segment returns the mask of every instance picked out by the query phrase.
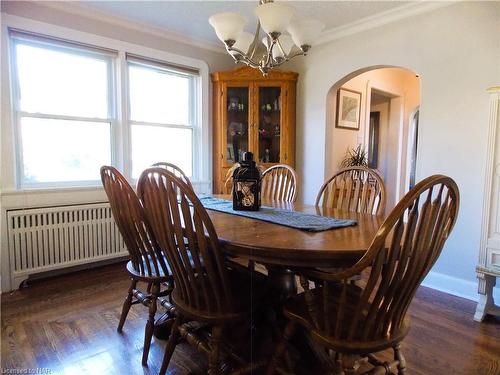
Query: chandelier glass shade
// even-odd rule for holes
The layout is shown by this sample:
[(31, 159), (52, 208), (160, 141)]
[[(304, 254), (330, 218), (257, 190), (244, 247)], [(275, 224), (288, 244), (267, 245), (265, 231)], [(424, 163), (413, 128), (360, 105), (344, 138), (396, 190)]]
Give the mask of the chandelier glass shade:
[[(217, 36), (224, 44), (228, 53), (232, 56), (236, 63), (242, 63), (260, 70), (265, 76), (272, 69), (280, 65), (294, 57), (306, 55), (311, 46), (324, 28), (322, 22), (312, 19), (296, 19), (294, 8), (283, 3), (276, 3), (271, 0), (261, 0), (255, 11), (258, 21), (254, 35), (244, 30), (247, 23), (247, 18), (239, 14), (230, 12), (215, 14), (209, 18), (209, 23), (215, 30)], [(264, 47), (265, 51), (260, 58), (256, 58), (258, 51)], [(264, 35), (261, 40), (261, 29)]]

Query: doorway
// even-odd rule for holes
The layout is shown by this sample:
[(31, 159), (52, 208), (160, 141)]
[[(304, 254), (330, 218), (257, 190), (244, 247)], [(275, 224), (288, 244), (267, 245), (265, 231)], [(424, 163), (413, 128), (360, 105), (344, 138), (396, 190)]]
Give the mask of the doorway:
[[(416, 151), (418, 136), (418, 115), (416, 124), (412, 114), (420, 104), (420, 77), (410, 70), (402, 68), (387, 67), (374, 69), (362, 72), (357, 75), (353, 73), (335, 84), (330, 90), (327, 97), (327, 146), (325, 175), (329, 176), (339, 170), (348, 151), (361, 147), (366, 155), (364, 165), (378, 171), (383, 178), (387, 193), (386, 213), (390, 211), (416, 181)], [(342, 101), (338, 99), (340, 94), (350, 96), (359, 101), (359, 122), (348, 126), (339, 126), (337, 118)]]
[(400, 149), (401, 146), (399, 141), (401, 126), (402, 98), (396, 94), (384, 92), (371, 86), (370, 91), (369, 105), (370, 119), (366, 141), (368, 153), (368, 166), (379, 171), (384, 181), (387, 194), (387, 207), (393, 207), (397, 203), (397, 199), (399, 195), (399, 187), (401, 183), (400, 162), (401, 157), (400, 153), (406, 153), (406, 150)]

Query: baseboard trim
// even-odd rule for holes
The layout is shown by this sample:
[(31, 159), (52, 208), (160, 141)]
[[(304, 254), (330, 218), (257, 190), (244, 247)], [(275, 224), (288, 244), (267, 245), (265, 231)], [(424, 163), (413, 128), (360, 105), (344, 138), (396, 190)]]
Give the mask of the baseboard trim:
[[(428, 287), (442, 292), (474, 301), (478, 302), (477, 282), (458, 278), (440, 273), (431, 271), (427, 276), (422, 283), (422, 286)], [(493, 294), (496, 301), (500, 301), (500, 288), (495, 286)]]

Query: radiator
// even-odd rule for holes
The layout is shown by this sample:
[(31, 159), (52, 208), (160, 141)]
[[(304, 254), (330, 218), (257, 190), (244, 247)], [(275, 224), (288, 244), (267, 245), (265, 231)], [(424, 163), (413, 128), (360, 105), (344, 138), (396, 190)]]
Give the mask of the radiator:
[(128, 254), (122, 238), (112, 217), (111, 210), (108, 203), (91, 204), (27, 209), (7, 210), (7, 226), (8, 246), (11, 276), (11, 289), (18, 289), (20, 284), (30, 276), (38, 273), (76, 266), (93, 262), (126, 256)]

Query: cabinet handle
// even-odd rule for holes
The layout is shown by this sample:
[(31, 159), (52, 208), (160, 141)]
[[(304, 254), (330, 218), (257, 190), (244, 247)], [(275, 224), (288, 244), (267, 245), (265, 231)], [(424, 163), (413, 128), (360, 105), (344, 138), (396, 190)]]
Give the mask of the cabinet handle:
[(224, 157), (223, 154), (221, 152), (221, 158), (223, 161)]

